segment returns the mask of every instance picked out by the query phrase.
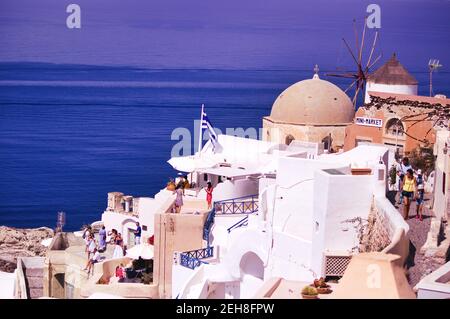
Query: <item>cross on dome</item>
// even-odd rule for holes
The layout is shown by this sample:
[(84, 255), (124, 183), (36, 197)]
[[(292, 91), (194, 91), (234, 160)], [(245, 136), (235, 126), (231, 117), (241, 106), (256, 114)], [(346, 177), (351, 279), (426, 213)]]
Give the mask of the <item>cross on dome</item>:
[(317, 64), (316, 63), (314, 69), (315, 75), (314, 73), (313, 79), (319, 79), (319, 74), (318, 76), (319, 68)]

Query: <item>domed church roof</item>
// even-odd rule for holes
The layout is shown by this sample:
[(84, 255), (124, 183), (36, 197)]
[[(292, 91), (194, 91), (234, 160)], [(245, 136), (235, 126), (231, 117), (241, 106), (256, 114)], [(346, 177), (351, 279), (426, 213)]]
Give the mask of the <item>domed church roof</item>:
[(316, 73), (313, 78), (301, 81), (294, 84), (289, 87), (280, 94), (274, 103), (272, 109), (269, 119), (273, 121), (291, 124), (317, 124), (321, 125), (328, 124), (330, 125), (344, 123), (349, 123), (353, 121), (355, 111), (352, 103), (349, 97), (338, 87), (330, 82), (320, 79)]

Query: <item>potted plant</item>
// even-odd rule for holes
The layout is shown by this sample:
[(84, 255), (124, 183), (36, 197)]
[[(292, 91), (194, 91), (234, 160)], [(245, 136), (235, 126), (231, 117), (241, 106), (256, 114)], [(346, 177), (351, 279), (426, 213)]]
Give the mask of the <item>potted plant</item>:
[(318, 299), (318, 292), (316, 288), (311, 286), (306, 286), (302, 289), (301, 294), (304, 300), (305, 299)]
[(315, 279), (312, 285), (311, 286), (315, 288), (319, 294), (328, 294), (332, 292), (331, 288), (330, 290), (330, 285), (328, 285), (323, 277), (318, 278), (320, 279)]

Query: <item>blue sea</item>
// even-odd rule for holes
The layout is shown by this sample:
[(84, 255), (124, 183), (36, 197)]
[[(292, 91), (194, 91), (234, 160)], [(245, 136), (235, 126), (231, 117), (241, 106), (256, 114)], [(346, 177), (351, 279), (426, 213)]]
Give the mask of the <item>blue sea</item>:
[[(205, 69), (149, 69), (136, 67), (71, 65), (44, 63), (0, 63), (0, 225), (23, 227), (55, 226), (58, 211), (66, 211), (66, 230), (77, 230), (83, 224), (98, 220), (107, 203), (107, 192), (118, 191), (135, 196), (152, 196), (165, 186), (168, 179), (177, 174), (167, 162), (172, 148), (178, 141), (171, 139), (172, 131), (178, 127), (185, 127), (193, 133), (194, 120), (199, 118), (200, 106), (203, 102), (209, 117), (214, 126), (222, 130), (239, 127), (262, 127), (262, 117), (270, 114), (271, 107), (278, 94), (291, 84), (312, 76), (312, 70), (227, 70)], [(434, 80), (436, 90), (449, 96), (449, 73), (436, 73)], [(427, 95), (429, 74), (412, 70), (412, 74), (420, 81), (420, 94)], [(326, 77), (321, 74), (322, 78), (330, 80), (344, 88), (346, 83), (339, 79)]]

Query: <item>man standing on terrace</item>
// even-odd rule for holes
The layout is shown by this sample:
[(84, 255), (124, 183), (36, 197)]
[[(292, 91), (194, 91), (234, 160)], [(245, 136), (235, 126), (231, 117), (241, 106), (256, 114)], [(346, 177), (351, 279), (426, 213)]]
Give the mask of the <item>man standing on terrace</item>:
[(134, 233), (135, 235), (135, 245), (139, 245), (140, 243), (141, 234), (142, 230), (140, 225), (139, 222), (136, 222), (136, 225), (137, 227)]

